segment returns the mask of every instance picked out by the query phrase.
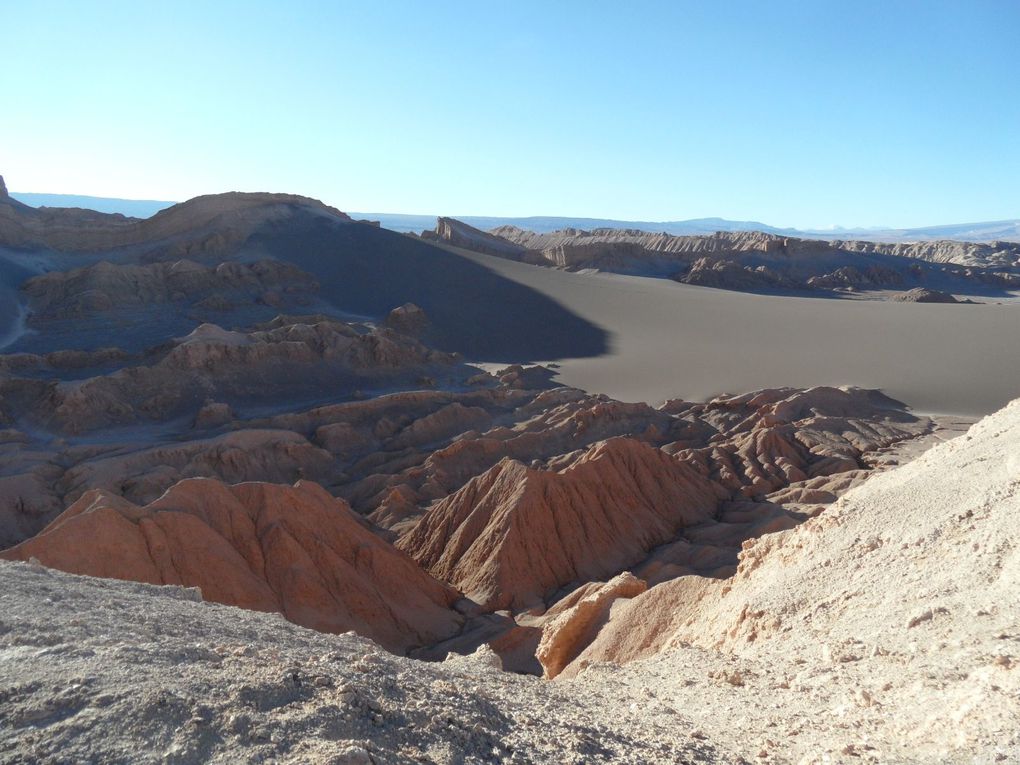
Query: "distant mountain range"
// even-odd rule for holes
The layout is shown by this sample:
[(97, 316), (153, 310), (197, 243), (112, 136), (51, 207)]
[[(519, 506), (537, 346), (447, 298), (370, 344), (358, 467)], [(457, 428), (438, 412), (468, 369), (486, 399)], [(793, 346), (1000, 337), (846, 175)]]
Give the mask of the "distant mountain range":
[(34, 207), (64, 207), (89, 209), (105, 213), (118, 213), (131, 217), (145, 218), (150, 217), (161, 210), (172, 206), (177, 203), (172, 201), (139, 200), (60, 194), (11, 192), (10, 196), (27, 205)]
[[(736, 221), (719, 218), (705, 218), (659, 222), (547, 216), (519, 217), (473, 216), (453, 216), (477, 229), (488, 230), (504, 225), (512, 225), (539, 233), (546, 233), (567, 228), (589, 230), (599, 228), (626, 229), (682, 235), (702, 235), (716, 232), (759, 231), (780, 235), (826, 239), (850, 239), (876, 241), (918, 241), (942, 239), (981, 242), (1000, 240), (1020, 242), (1020, 219), (945, 225), (903, 229), (867, 228), (844, 228), (817, 230), (774, 227), (758, 221)], [(176, 203), (169, 201), (122, 199), (75, 195), (10, 192), (12, 197), (30, 206), (77, 207), (144, 218)], [(417, 232), (434, 228), (438, 216), (367, 212), (350, 212), (351, 217), (378, 221), (385, 228), (400, 232)]]
[[(720, 218), (706, 218), (658, 222), (546, 216), (520, 217), (451, 216), (480, 230), (490, 230), (507, 224), (538, 233), (547, 233), (568, 228), (587, 230), (602, 228), (625, 229), (682, 236), (711, 234), (719, 231), (728, 232), (757, 231), (784, 236), (833, 240), (901, 241), (948, 240), (983, 242), (999, 240), (1020, 241), (1020, 219), (1001, 221), (955, 224), (905, 229), (865, 228), (842, 228), (818, 230), (774, 227), (758, 221), (736, 221)], [(436, 222), (436, 216), (381, 213), (351, 212), (352, 218), (378, 220), (383, 227), (404, 232), (432, 229)]]

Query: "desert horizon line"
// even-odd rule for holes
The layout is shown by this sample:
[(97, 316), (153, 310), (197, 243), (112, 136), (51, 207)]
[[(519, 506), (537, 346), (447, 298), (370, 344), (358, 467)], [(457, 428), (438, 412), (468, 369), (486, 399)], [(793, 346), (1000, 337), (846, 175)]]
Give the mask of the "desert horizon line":
[[(610, 223), (652, 225), (671, 225), (715, 222), (755, 226), (787, 232), (817, 233), (834, 232), (900, 232), (951, 227), (1009, 224), (1020, 225), (1020, 215), (1001, 218), (990, 217), (979, 220), (960, 220), (944, 221), (920, 225), (853, 224), (805, 225), (779, 225), (752, 217), (716, 215), (698, 215), (687, 217), (660, 218), (655, 216), (626, 217), (586, 214), (545, 213), (515, 214), (492, 212), (479, 213), (409, 212), (401, 210), (363, 209), (334, 204), (326, 199), (317, 199), (355, 217), (380, 215), (407, 218), (435, 218), (513, 220), (543, 220), (588, 221), (594, 223)], [(288, 192), (261, 190), (250, 191), (233, 189), (192, 195), (184, 199), (161, 199), (125, 196), (110, 196), (98, 194), (9, 190), (10, 196), (32, 206), (48, 206), (25, 201), (45, 198), (63, 198), (173, 206), (198, 197), (229, 193), (286, 193), (303, 195), (298, 192)]]

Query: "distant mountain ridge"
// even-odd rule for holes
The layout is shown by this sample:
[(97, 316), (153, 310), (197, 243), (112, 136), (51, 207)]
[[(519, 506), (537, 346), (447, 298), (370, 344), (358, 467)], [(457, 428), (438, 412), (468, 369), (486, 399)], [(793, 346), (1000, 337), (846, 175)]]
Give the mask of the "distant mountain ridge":
[(104, 213), (121, 214), (128, 217), (147, 218), (166, 208), (173, 206), (176, 202), (170, 201), (122, 199), (79, 195), (13, 192), (10, 196), (31, 207), (63, 207), (89, 209)]
[[(1020, 219), (943, 225), (905, 229), (873, 228), (801, 229), (776, 227), (757, 221), (737, 221), (715, 217), (659, 222), (548, 216), (517, 217), (469, 216), (452, 216), (457, 220), (486, 232), (504, 226), (511, 226), (538, 234), (544, 234), (571, 229), (590, 231), (601, 229), (631, 230), (682, 236), (710, 235), (719, 232), (759, 232), (782, 236), (836, 240), (852, 239), (862, 241), (893, 242), (944, 240), (979, 242), (1002, 241), (1020, 241)], [(383, 227), (402, 232), (417, 232), (434, 228), (437, 216), (358, 212), (351, 212), (353, 218), (377, 220)]]
[[(776, 227), (757, 221), (737, 221), (714, 217), (671, 221), (629, 221), (612, 219), (557, 216), (506, 217), (492, 216), (454, 216), (459, 220), (481, 230), (490, 230), (501, 226), (510, 225), (537, 233), (546, 233), (566, 229), (627, 229), (684, 236), (711, 234), (719, 231), (732, 232), (756, 231), (785, 236), (896, 242), (933, 240), (940, 239), (977, 242), (1002, 241), (1020, 241), (1020, 218), (1007, 220), (938, 225), (918, 228), (870, 228), (802, 229)], [(79, 195), (11, 192), (10, 197), (34, 207), (75, 207), (142, 218), (148, 217), (176, 203), (169, 201), (123, 199)], [(383, 227), (400, 232), (418, 232), (433, 228), (439, 216), (391, 213), (350, 212), (351, 218), (377, 220)]]

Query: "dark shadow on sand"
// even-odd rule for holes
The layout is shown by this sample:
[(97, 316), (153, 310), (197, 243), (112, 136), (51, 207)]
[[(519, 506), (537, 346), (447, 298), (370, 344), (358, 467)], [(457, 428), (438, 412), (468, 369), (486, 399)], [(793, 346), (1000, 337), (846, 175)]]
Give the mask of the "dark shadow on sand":
[(248, 246), (294, 264), (317, 278), (321, 285), (320, 296), (343, 311), (380, 318), (395, 307), (411, 301), (425, 310), (433, 324), (429, 340), (442, 350), (457, 351), (474, 360), (521, 362), (555, 358), (595, 357), (608, 352), (608, 333), (537, 291), (506, 278), (480, 264), (411, 237), (361, 223), (341, 223), (322, 217), (297, 215), (282, 225), (270, 224), (249, 239)]

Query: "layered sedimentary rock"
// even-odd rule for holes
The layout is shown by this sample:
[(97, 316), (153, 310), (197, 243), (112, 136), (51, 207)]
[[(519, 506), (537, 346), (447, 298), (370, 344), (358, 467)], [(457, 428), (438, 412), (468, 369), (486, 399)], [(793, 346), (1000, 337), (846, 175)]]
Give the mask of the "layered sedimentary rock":
[(193, 479), (179, 482), (158, 499), (142, 507), (102, 491), (88, 491), (39, 535), (1, 554), (7, 560), (37, 559), (45, 565), (74, 573), (152, 583), (199, 587), (205, 600), (264, 611), (277, 611), (298, 624), (327, 632), (356, 631), (397, 652), (448, 637), (459, 628), (460, 618), (451, 608), (458, 595), (427, 575), (410, 559), (364, 528), (346, 504), (310, 482), (299, 482), (293, 487), (262, 483), (246, 483), (230, 486), (211, 479)]
[(458, 220), (446, 217), (439, 217), (437, 222), (435, 231), (422, 231), (422, 239), (437, 241), (475, 251), (498, 255), (518, 260), (527, 250), (524, 246), (511, 242), (499, 236), (482, 231)]
[(1010, 286), (1020, 281), (1020, 244), (1005, 242), (985, 244), (949, 241), (887, 244), (867, 241), (811, 240), (759, 232), (722, 232), (699, 236), (680, 236), (627, 229), (596, 229), (587, 231), (570, 228), (548, 233), (536, 233), (513, 226), (501, 226), (487, 233), (465, 236), (466, 224), (443, 218), (434, 231), (422, 234), (432, 240), (525, 262), (571, 270), (588, 269), (666, 277), (689, 284), (744, 291), (814, 291), (820, 294), (901, 289), (933, 282), (966, 285), (979, 289)]
[(569, 229), (542, 234), (511, 226), (500, 226), (490, 233), (529, 251), (542, 252), (595, 245), (608, 246), (635, 244), (651, 252), (693, 255), (724, 255), (743, 252), (781, 255), (793, 259), (816, 257), (838, 252), (882, 255), (966, 266), (1016, 266), (1020, 257), (1020, 243), (1012, 242), (977, 243), (942, 240), (907, 243), (890, 243), (848, 240), (812, 240), (760, 232), (718, 232), (705, 236), (682, 236), (623, 229), (596, 229), (589, 231)]
[(250, 332), (231, 331), (205, 323), (161, 353), (155, 348), (155, 363), (140, 364), (90, 378), (60, 382), (10, 379), (0, 381), (4, 397), (0, 409), (9, 419), (22, 418), (65, 433), (80, 433), (113, 425), (160, 421), (184, 415), (194, 416), (202, 405), (210, 400), (244, 402), (272, 399), (274, 391), (291, 399), (313, 398), (328, 386), (333, 396), (369, 384), (386, 384), (427, 376), (435, 367), (452, 366), (454, 357), (433, 351), (409, 337), (384, 328), (367, 330), (333, 320), (310, 323), (299, 322)]

